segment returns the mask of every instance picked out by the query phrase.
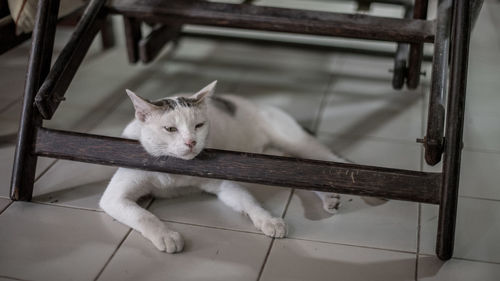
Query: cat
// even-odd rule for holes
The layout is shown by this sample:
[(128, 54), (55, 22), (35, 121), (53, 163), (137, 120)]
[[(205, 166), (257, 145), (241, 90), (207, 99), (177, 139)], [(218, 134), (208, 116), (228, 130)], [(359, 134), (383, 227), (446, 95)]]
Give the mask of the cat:
[[(342, 158), (335, 155), (308, 133), (289, 115), (277, 108), (269, 106), (259, 106), (243, 98), (231, 95), (213, 96), (217, 80), (191, 96), (170, 97), (155, 101), (149, 101), (138, 96), (130, 90), (126, 90), (135, 108), (135, 118), (122, 132), (123, 137), (139, 140), (144, 149), (152, 156), (167, 156), (190, 160), (197, 156), (205, 147), (258, 153), (262, 153), (271, 147), (293, 156), (304, 158), (344, 162)], [(111, 216), (122, 223), (140, 232), (143, 236), (151, 241), (158, 250), (173, 253), (182, 251), (184, 244), (182, 236), (177, 232), (171, 230), (154, 215), (136, 203), (140, 197), (151, 194), (156, 197), (172, 197), (187, 192), (194, 186), (208, 193), (216, 194), (221, 201), (236, 211), (247, 214), (255, 226), (267, 236), (278, 238), (286, 237), (287, 228), (283, 218), (273, 216), (259, 205), (252, 195), (236, 182), (120, 168), (114, 174), (100, 200), (100, 207)], [(325, 210), (331, 213), (336, 212), (340, 205), (340, 196), (333, 193), (315, 192), (321, 199)]]

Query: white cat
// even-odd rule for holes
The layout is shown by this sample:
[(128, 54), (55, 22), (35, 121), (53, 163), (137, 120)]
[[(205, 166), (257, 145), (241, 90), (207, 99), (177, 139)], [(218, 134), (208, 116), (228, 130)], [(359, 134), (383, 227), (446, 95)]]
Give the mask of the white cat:
[[(302, 129), (293, 118), (277, 108), (266, 106), (258, 106), (243, 98), (227, 95), (213, 97), (216, 80), (194, 95), (187, 97), (182, 96), (167, 98), (152, 102), (142, 99), (129, 90), (127, 92), (135, 107), (135, 119), (124, 129), (123, 136), (129, 138), (138, 140), (149, 154), (156, 156), (170, 156), (188, 160), (194, 158), (206, 147), (221, 149), (260, 153), (271, 147), (296, 157), (344, 162)], [(136, 203), (139, 198), (148, 194), (158, 197), (171, 197), (181, 193), (193, 186), (210, 193), (216, 194), (220, 200), (233, 209), (248, 215), (255, 226), (267, 236), (281, 238), (286, 236), (286, 225), (282, 218), (274, 217), (260, 206), (253, 196), (237, 183), (225, 180), (218, 180), (129, 169), (119, 168), (112, 178), (100, 201), (101, 208), (114, 218), (138, 231), (155, 245), (159, 250), (174, 253), (183, 250), (183, 240), (180, 234), (167, 228), (165, 224), (154, 215)], [(325, 211), (335, 212), (339, 206), (340, 198), (336, 193), (315, 192), (321, 198)]]

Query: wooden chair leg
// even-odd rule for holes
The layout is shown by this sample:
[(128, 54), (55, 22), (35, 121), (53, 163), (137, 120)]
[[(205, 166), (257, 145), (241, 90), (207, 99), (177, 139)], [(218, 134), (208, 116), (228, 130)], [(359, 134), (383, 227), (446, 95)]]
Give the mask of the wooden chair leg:
[(55, 31), (57, 20), (57, 12), (59, 8), (59, 0), (39, 0), (39, 5), (36, 18), (36, 22), (33, 33), (31, 52), (28, 67), (21, 117), (18, 134), (18, 138), (14, 161), (10, 195), (13, 200), (20, 200), (27, 201), (31, 200), (35, 175), (37, 157), (33, 152), (34, 143), (36, 135), (36, 128), (41, 126), (42, 120), (40, 115), (33, 105), (34, 98), (42, 82), (49, 72), (53, 48)]
[(454, 3), (454, 12), (452, 21), (452, 25), (451, 60), (449, 89), (445, 141), (445, 149), (443, 167), (443, 177), (439, 215), (436, 251), (437, 256), (443, 260), (447, 260), (451, 258), (453, 253), (458, 195), (458, 190), (460, 171), (461, 152), (463, 145), (462, 141), (466, 90), (468, 57), (471, 23), (471, 16), (469, 2), (465, 0), (456, 0)]
[(115, 45), (114, 25), (111, 17), (107, 17), (105, 23), (102, 27), (101, 30), (101, 34), (102, 48), (105, 50), (109, 49), (115, 46)]
[(128, 58), (130, 63), (134, 63), (138, 62), (139, 58), (139, 42), (142, 38), (141, 27), (141, 21), (137, 19), (129, 17), (123, 17), (124, 25), (125, 35), (127, 51)]
[[(393, 77), (392, 84), (393, 88), (398, 90), (402, 89), (406, 80), (408, 76), (408, 62), (407, 64), (410, 49), (410, 45), (406, 43), (398, 43), (394, 60)], [(413, 6), (409, 5), (405, 6), (405, 13), (404, 18), (408, 19), (412, 17), (413, 13)]]
[[(413, 43), (410, 47), (408, 62), (407, 86), (409, 89), (413, 89), (417, 88), (420, 80), (421, 70), (421, 66), (423, 55), (423, 43)], [(420, 0), (415, 2), (413, 13), (413, 19), (427, 19), (428, 0)]]

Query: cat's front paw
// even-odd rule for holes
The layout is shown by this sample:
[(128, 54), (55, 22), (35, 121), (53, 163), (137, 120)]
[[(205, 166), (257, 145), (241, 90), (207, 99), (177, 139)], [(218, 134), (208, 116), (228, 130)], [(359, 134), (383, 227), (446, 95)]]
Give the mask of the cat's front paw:
[(322, 197), (323, 209), (327, 212), (332, 214), (336, 214), (341, 205), (340, 197), (338, 194), (330, 193), (332, 194), (327, 194)]
[(173, 231), (164, 228), (162, 229), (143, 233), (144, 236), (151, 241), (158, 250), (163, 251), (169, 253), (174, 253), (182, 251), (184, 246), (184, 241), (181, 235), (177, 232)]
[(262, 232), (266, 235), (270, 237), (279, 238), (283, 238), (286, 236), (287, 228), (286, 224), (282, 218), (270, 218), (262, 220), (260, 228)]

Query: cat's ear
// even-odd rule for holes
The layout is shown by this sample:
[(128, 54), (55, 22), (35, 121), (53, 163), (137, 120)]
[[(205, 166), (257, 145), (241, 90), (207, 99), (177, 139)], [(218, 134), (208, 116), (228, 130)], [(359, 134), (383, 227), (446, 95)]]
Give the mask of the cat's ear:
[(128, 89), (126, 89), (126, 92), (129, 97), (133, 103), (135, 110), (135, 116), (139, 121), (143, 122), (155, 111), (159, 109), (157, 106), (152, 104), (146, 100), (136, 95), (135, 93)]
[(213, 82), (206, 86), (191, 97), (191, 98), (196, 100), (196, 103), (200, 103), (201, 102), (207, 97), (209, 97), (213, 95), (217, 82), (218, 81), (213, 81)]

